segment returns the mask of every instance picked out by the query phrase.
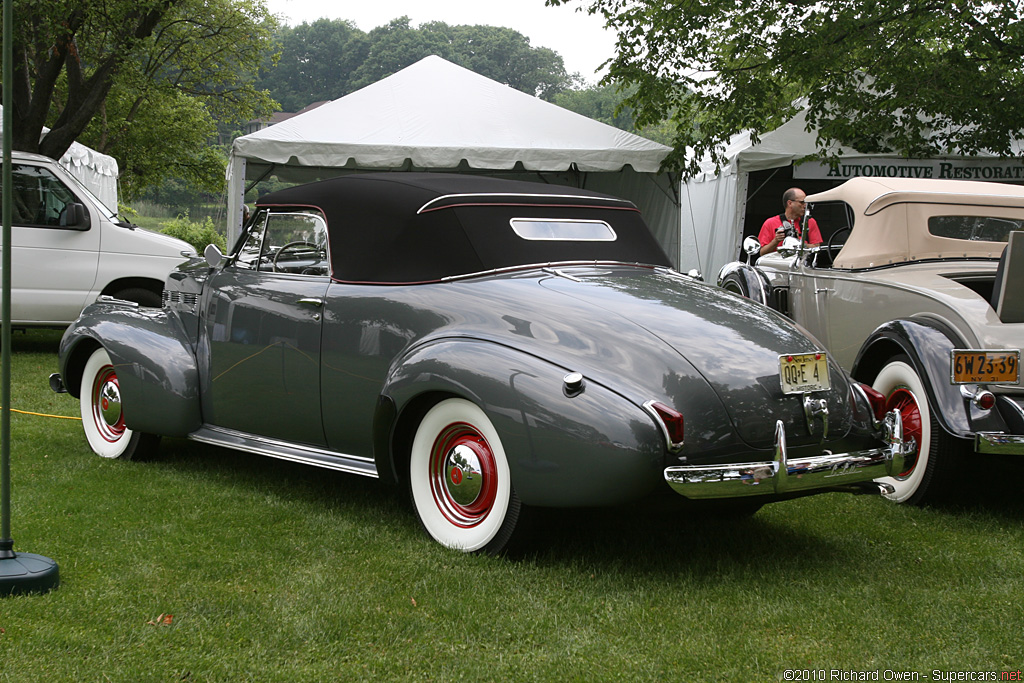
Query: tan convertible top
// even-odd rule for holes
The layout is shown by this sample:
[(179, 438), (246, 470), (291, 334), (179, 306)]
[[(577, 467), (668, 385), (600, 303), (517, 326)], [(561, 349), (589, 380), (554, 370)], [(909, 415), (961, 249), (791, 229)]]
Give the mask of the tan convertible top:
[[(806, 197), (808, 202), (844, 201), (852, 208), (855, 226), (834, 262), (834, 268), (864, 268), (923, 259), (976, 257), (997, 259), (1005, 246), (1005, 242), (961, 240), (931, 235), (928, 230), (928, 216), (988, 216), (1024, 220), (1024, 187), (990, 182), (926, 179), (853, 178), (835, 188)], [(829, 234), (844, 226), (822, 226)]]

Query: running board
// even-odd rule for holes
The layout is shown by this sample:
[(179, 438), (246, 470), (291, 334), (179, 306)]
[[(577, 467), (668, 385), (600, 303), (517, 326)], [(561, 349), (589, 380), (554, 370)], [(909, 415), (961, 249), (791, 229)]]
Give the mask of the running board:
[(219, 427), (205, 425), (187, 437), (192, 440), (236, 450), (328, 469), (375, 478), (379, 478), (376, 465), (372, 458), (353, 456), (311, 446), (279, 441)]

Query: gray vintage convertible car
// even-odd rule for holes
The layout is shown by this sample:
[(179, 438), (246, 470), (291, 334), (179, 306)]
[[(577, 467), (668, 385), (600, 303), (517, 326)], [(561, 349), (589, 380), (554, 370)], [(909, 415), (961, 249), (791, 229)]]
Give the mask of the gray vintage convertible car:
[(348, 176), (279, 191), (263, 197), (230, 256), (208, 247), (206, 257), (185, 263), (167, 279), (162, 310), (116, 301), (96, 302), (69, 328), (62, 341), (54, 388), (79, 397), (87, 442), (101, 457), (130, 458), (154, 447), (156, 435), (179, 437), (401, 483), (407, 487), (424, 530), (441, 544), (467, 551), (498, 552), (514, 534), (523, 506), (589, 506), (614, 504), (675, 492), (691, 499), (731, 499), (750, 510), (765, 502), (822, 491), (881, 492), (872, 479), (900, 470), (905, 449), (899, 412), (883, 413), (880, 397), (852, 382), (822, 349), (785, 318), (674, 272), (633, 205), (613, 197), (563, 187), (453, 174), (396, 173)]
[[(973, 452), (1024, 456), (1024, 387), (1020, 386), (1020, 355), (1024, 339), (1024, 187), (968, 181), (855, 178), (830, 190), (806, 198), (828, 244), (811, 248), (796, 241), (752, 264), (730, 263), (719, 272), (719, 285), (781, 311), (812, 333), (852, 375), (886, 395), (889, 407), (901, 409), (907, 433), (920, 447), (897, 478), (886, 480), (896, 488), (891, 497), (901, 502), (924, 503), (945, 498), (959, 478), (958, 463)], [(758, 251), (756, 238), (748, 251)]]

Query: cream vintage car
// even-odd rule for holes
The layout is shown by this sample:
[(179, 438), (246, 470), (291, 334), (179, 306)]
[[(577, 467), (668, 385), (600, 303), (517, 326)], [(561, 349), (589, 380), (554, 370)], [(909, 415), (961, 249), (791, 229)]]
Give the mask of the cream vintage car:
[(887, 397), (887, 408), (900, 408), (906, 429), (917, 440), (917, 457), (908, 459), (905, 472), (889, 481), (896, 487), (892, 497), (899, 502), (924, 503), (943, 498), (956, 480), (959, 456), (977, 453), (1024, 455), (1024, 389), (1020, 384), (1019, 362), (1024, 332), (1024, 187), (984, 182), (867, 178), (856, 178), (830, 190), (807, 197), (808, 207), (821, 228), (825, 244), (814, 248), (789, 237), (780, 250), (752, 262), (758, 247), (756, 238), (748, 237), (744, 245), (749, 262), (727, 264), (717, 276), (720, 287), (756, 300), (787, 315), (822, 341), (836, 360), (858, 380), (870, 384)]

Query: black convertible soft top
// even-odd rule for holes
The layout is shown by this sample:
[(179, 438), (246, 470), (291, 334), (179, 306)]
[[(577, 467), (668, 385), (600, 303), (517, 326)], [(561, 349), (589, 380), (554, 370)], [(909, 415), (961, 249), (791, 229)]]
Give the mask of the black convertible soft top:
[[(480, 176), (439, 173), (381, 173), (348, 175), (269, 193), (256, 202), (259, 208), (317, 208), (326, 216), (330, 243), (332, 275), (335, 280), (351, 282), (392, 283), (430, 282), (449, 277), (523, 265), (576, 261), (613, 261), (668, 266), (671, 262), (648, 229), (633, 203), (607, 195), (568, 187)], [(613, 241), (529, 240), (517, 235), (510, 224), (513, 218), (604, 221), (614, 229)]]

